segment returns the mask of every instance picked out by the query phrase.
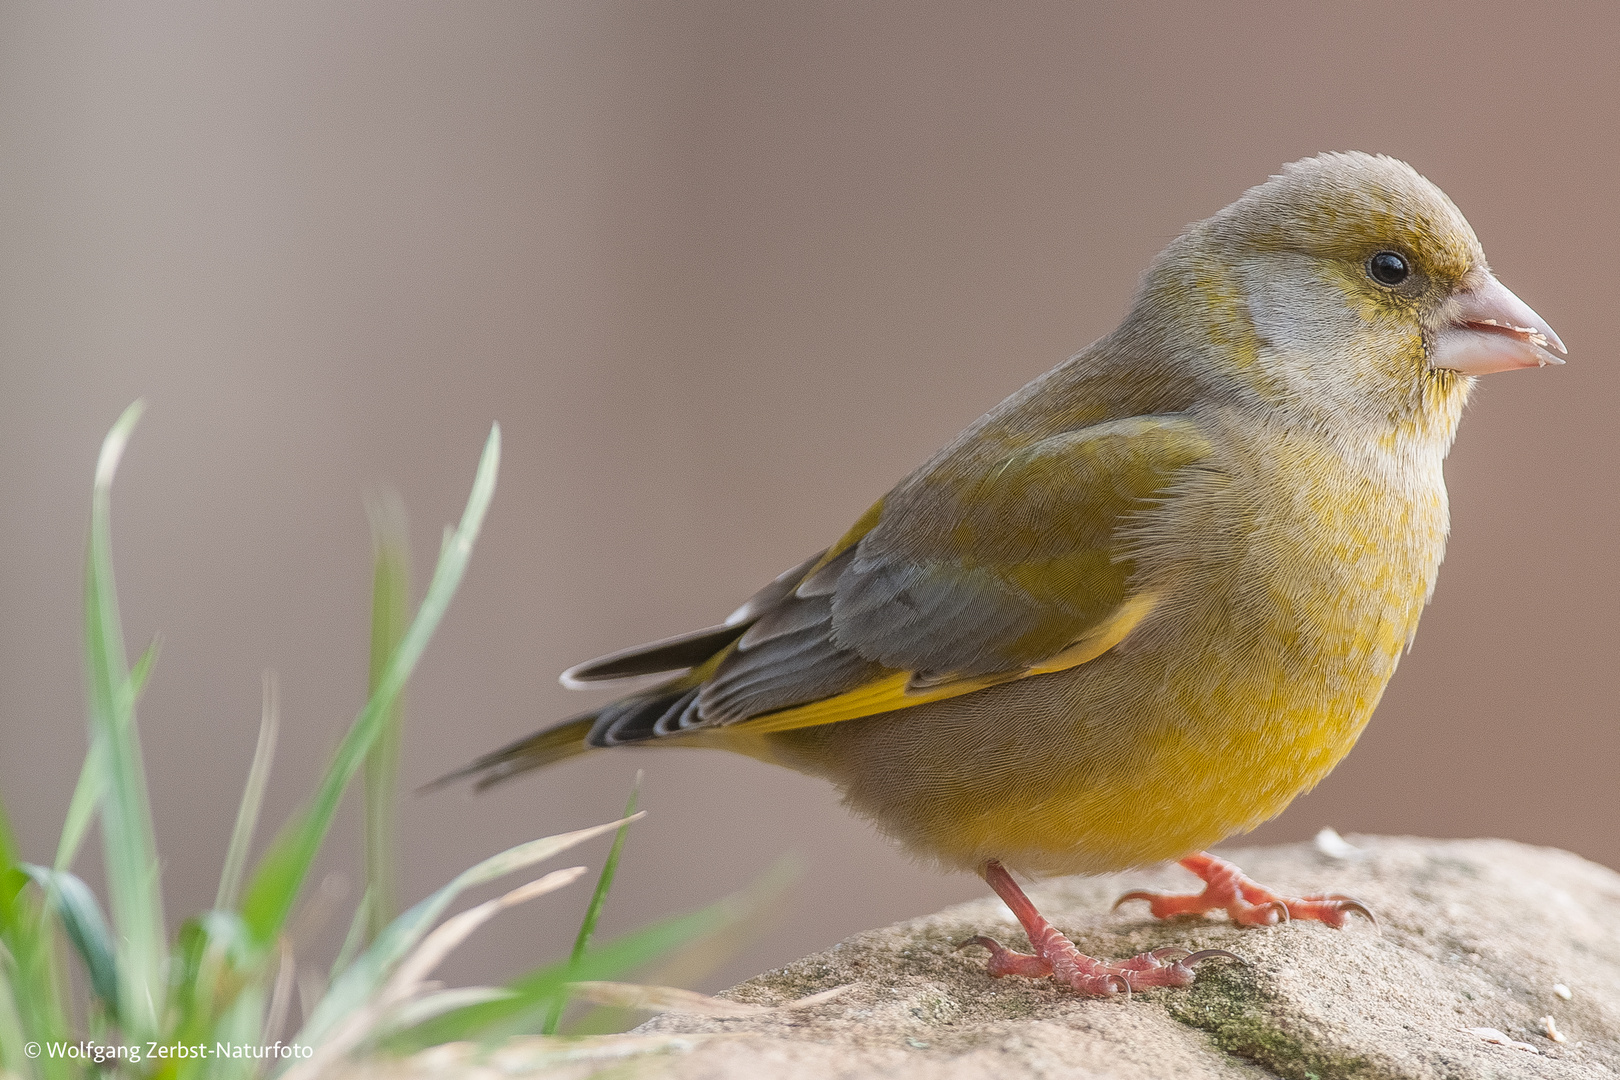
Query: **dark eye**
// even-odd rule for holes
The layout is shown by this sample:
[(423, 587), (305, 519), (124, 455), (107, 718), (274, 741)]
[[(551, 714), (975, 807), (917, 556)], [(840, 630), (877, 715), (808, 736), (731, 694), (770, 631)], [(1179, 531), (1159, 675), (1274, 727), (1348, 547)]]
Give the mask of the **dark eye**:
[(1410, 271), (1406, 261), (1401, 255), (1391, 251), (1383, 251), (1372, 256), (1367, 263), (1367, 272), (1376, 281), (1387, 286), (1397, 286), (1409, 276)]

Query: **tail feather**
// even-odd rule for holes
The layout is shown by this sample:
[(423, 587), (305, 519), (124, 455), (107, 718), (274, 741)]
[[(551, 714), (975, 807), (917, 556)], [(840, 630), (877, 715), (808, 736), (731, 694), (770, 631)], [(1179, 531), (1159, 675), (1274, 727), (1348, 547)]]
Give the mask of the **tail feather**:
[(564, 722), (482, 756), (462, 768), (435, 779), (419, 790), (427, 792), (470, 777), (479, 791), (520, 774), (603, 747), (642, 742), (682, 732), (698, 724), (696, 701), (701, 686), (762, 614), (789, 598), (805, 574), (822, 559), (819, 553), (774, 580), (740, 608), (723, 624), (616, 652), (569, 668), (561, 677), (563, 685), (577, 690), (601, 683), (686, 670), (686, 674)]
[(440, 777), (423, 786), (418, 792), (431, 791), (463, 779), (476, 776), (475, 789), (480, 791), (530, 770), (540, 768), (584, 753), (594, 748), (585, 742), (598, 715), (591, 713), (571, 719), (484, 755), (462, 768)]
[(687, 687), (680, 682), (612, 703), (599, 712), (587, 741), (592, 747), (609, 747), (642, 742), (681, 731), (683, 718), (695, 719), (697, 700), (701, 686)]
[(699, 666), (748, 630), (748, 624), (740, 623), (713, 627), (616, 652), (572, 667), (561, 675), (563, 685), (572, 689), (587, 688), (593, 683), (674, 671)]

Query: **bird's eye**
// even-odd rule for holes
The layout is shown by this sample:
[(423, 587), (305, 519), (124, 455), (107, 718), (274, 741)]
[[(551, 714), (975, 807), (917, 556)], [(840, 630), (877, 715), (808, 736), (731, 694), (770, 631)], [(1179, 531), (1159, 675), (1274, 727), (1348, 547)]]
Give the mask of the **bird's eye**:
[(1367, 272), (1375, 281), (1388, 286), (1400, 285), (1409, 276), (1410, 272), (1407, 262), (1401, 255), (1392, 251), (1382, 251), (1372, 256), (1367, 263)]

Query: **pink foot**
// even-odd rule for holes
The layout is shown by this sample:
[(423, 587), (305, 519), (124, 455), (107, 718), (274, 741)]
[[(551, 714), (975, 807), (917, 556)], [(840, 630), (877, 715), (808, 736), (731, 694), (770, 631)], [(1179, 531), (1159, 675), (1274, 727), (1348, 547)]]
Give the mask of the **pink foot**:
[(1207, 883), (1202, 893), (1181, 895), (1137, 890), (1127, 893), (1116, 902), (1115, 907), (1131, 900), (1148, 900), (1153, 917), (1162, 919), (1185, 914), (1200, 914), (1224, 909), (1234, 923), (1246, 926), (1263, 926), (1296, 919), (1320, 921), (1335, 927), (1342, 927), (1352, 912), (1362, 915), (1376, 926), (1377, 921), (1368, 907), (1354, 898), (1336, 894), (1298, 898), (1281, 897), (1250, 879), (1233, 864), (1204, 852), (1199, 852), (1180, 860), (1180, 864)]
[(1195, 964), (1214, 957), (1241, 959), (1223, 949), (1194, 952), (1176, 947), (1158, 949), (1121, 961), (1105, 961), (1086, 956), (1040, 914), (1031, 901), (997, 859), (988, 861), (981, 873), (1018, 919), (1036, 951), (1033, 955), (1010, 951), (989, 937), (977, 936), (963, 943), (963, 947), (977, 943), (990, 951), (989, 974), (996, 978), (1011, 975), (1036, 978), (1050, 976), (1084, 994), (1104, 997), (1150, 987), (1191, 985)]

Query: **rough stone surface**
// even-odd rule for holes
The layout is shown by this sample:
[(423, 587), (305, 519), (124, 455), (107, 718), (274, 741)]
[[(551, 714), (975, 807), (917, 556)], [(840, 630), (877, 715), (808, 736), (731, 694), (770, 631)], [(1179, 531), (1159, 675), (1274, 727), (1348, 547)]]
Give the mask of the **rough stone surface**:
[[(1206, 962), (1191, 989), (1139, 993), (1129, 1000), (1083, 999), (1048, 980), (990, 979), (981, 949), (957, 950), (956, 943), (981, 932), (1023, 949), (1027, 939), (994, 897), (851, 938), (836, 947), (741, 984), (723, 996), (770, 1006), (848, 983), (844, 996), (813, 1008), (732, 1019), (661, 1015), (636, 1031), (663, 1052), (604, 1060), (550, 1061), (564, 1075), (735, 1079), (881, 1077), (902, 1080), (1037, 1077), (1471, 1080), (1475, 1078), (1620, 1078), (1620, 875), (1567, 853), (1506, 842), (1351, 837), (1359, 856), (1335, 859), (1309, 844), (1225, 851), (1256, 879), (1281, 891), (1349, 893), (1378, 913), (1380, 931), (1356, 919), (1343, 931), (1305, 922), (1258, 930), (1233, 927), (1222, 916), (1155, 923), (1140, 903), (1110, 913), (1112, 900), (1129, 887), (1192, 889), (1193, 878), (1176, 868), (1099, 878), (1058, 880), (1030, 890), (1039, 907), (1088, 954), (1115, 957), (1169, 945), (1232, 950), (1249, 963)], [(1495, 1029), (1529, 1049), (1497, 1044), (1467, 1029)], [(1548, 1015), (1566, 1041), (1553, 1042), (1542, 1025)]]

